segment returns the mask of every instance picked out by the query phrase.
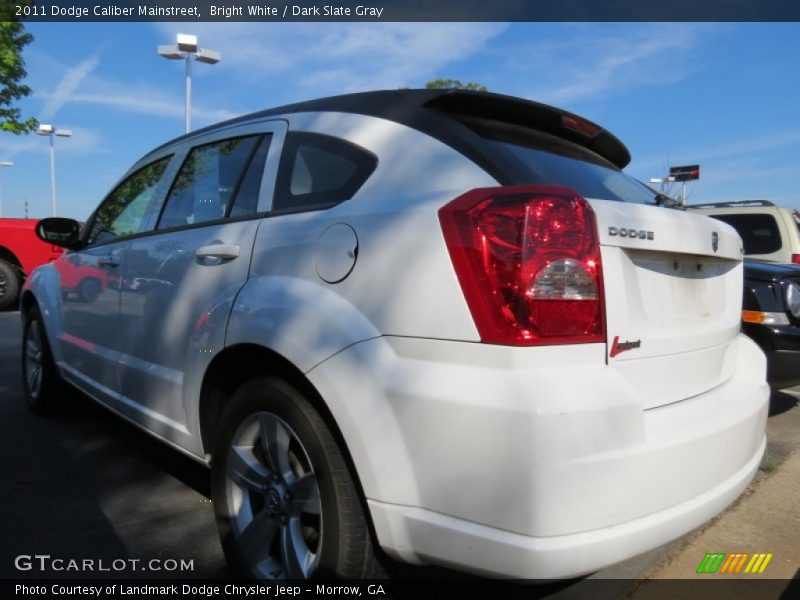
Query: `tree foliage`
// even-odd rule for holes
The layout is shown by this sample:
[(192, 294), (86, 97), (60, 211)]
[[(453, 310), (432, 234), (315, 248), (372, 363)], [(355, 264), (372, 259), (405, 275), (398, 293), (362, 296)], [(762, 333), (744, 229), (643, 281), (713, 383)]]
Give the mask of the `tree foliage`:
[(428, 82), (424, 85), (428, 89), (459, 89), (488, 92), (489, 91), (487, 87), (477, 82), (469, 82), (465, 83), (457, 79), (443, 78), (439, 78)]
[(16, 134), (27, 133), (35, 129), (38, 124), (34, 118), (23, 119), (20, 107), (16, 106), (17, 101), (29, 96), (31, 92), (30, 88), (22, 83), (27, 74), (22, 56), (22, 49), (33, 40), (32, 35), (25, 31), (23, 25), (5, 14), (11, 4), (1, 0), (2, 6), (0, 13), (0, 69), (0, 130)]

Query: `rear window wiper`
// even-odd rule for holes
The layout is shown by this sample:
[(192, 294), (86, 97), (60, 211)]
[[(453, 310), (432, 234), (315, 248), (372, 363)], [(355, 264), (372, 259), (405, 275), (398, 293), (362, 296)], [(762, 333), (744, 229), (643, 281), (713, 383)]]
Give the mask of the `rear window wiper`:
[(685, 206), (675, 199), (670, 197), (665, 194), (661, 193), (656, 193), (655, 198), (655, 202), (656, 206), (663, 206), (668, 208), (672, 208), (682, 210), (686, 210)]

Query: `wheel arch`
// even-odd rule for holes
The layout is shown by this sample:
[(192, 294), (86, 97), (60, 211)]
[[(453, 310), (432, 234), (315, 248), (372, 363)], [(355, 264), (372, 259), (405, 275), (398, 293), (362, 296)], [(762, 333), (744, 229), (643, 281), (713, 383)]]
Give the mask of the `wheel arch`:
[(39, 305), (33, 292), (28, 289), (24, 289), (20, 296), (20, 304), (19, 306), (21, 315), (23, 319), (29, 310), (34, 306)]
[(3, 298), (0, 304), (4, 309), (15, 304), (14, 303), (19, 301), (20, 293), (22, 287), (26, 279), (24, 271), (20, 260), (11, 250), (4, 246), (0, 246), (0, 261), (4, 266), (3, 268), (10, 271), (9, 276), (13, 281), (11, 283), (13, 290), (13, 294), (6, 295), (6, 290), (4, 290)]
[(266, 347), (248, 343), (243, 343), (227, 347), (214, 357), (206, 370), (201, 387), (198, 411), (200, 438), (204, 455), (209, 463), (213, 462), (212, 449), (224, 409), (234, 392), (247, 381), (259, 376), (272, 375), (282, 379), (295, 386), (318, 411), (329, 427), (342, 452), (357, 490), (367, 523), (374, 540), (378, 540), (360, 477), (345, 439), (330, 409), (316, 388), (301, 370), (279, 353)]
[(24, 277), (24, 273), (21, 261), (19, 259), (13, 251), (8, 248), (4, 246), (0, 245), (0, 260), (3, 260), (9, 263), (18, 268), (22, 277)]
[(222, 413), (234, 392), (249, 380), (259, 376), (270, 375), (280, 378), (295, 386), (311, 402), (328, 424), (353, 467), (346, 443), (332, 413), (320, 394), (303, 372), (284, 356), (269, 348), (250, 343), (241, 343), (226, 348), (215, 356), (205, 371), (201, 387), (198, 413), (200, 437), (204, 454), (207, 458), (212, 459), (211, 453)]

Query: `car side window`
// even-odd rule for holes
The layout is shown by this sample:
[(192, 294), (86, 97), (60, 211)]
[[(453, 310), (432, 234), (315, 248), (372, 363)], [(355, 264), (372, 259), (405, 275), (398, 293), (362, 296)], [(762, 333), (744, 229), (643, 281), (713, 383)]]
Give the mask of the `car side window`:
[(736, 229), (743, 241), (744, 251), (746, 255), (770, 254), (781, 249), (782, 245), (781, 235), (776, 220), (772, 215), (764, 214), (721, 214), (723, 215), (711, 215), (717, 219), (727, 223)]
[(158, 160), (140, 169), (126, 179), (109, 194), (95, 213), (86, 241), (87, 245), (103, 243), (139, 233), (149, 210), (158, 199), (156, 193), (159, 183), (171, 158), (170, 156)]
[(157, 225), (157, 229), (177, 227), (222, 219), (227, 216), (246, 168), (260, 140), (260, 136), (255, 135), (224, 140), (196, 147), (191, 150), (176, 176)]
[(326, 208), (350, 199), (366, 181), (377, 167), (377, 157), (362, 148), (340, 139), (325, 135), (303, 132), (290, 132), (287, 136), (280, 162), (272, 211), (293, 211)]
[(229, 216), (233, 218), (256, 214), (258, 210), (258, 203), (265, 164), (271, 141), (271, 134), (267, 134), (261, 140), (252, 158), (236, 194)]

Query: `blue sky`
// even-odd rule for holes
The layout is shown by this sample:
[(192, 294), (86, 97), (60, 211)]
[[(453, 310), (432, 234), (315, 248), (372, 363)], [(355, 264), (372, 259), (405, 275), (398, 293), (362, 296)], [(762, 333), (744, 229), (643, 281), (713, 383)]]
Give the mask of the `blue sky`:
[[(629, 146), (634, 158), (628, 172), (642, 179), (664, 175), (667, 165), (701, 163), (702, 179), (691, 186), (689, 203), (761, 197), (800, 208), (800, 42), (800, 24), (631, 24), (447, 23), (440, 24), (244, 23), (154, 24), (150, 23), (32, 23), (27, 28), (36, 38), (24, 51), (33, 95), (22, 103), (26, 114), (73, 131), (72, 139), (56, 138), (56, 168), (59, 214), (85, 219), (114, 183), (134, 161), (151, 148), (183, 132), (183, 65), (157, 57), (155, 46), (174, 42), (175, 32), (197, 33), (201, 45), (222, 52), (221, 64), (195, 66), (193, 126), (197, 127), (283, 103), (358, 90), (420, 86), (436, 76), (481, 81), (493, 91), (517, 95), (557, 105), (592, 119), (616, 134)], [(23, 216), (26, 197), (33, 218), (50, 214), (49, 158), (46, 137), (0, 134), (0, 159), (14, 160), (15, 167), (2, 169), (3, 216)]]

